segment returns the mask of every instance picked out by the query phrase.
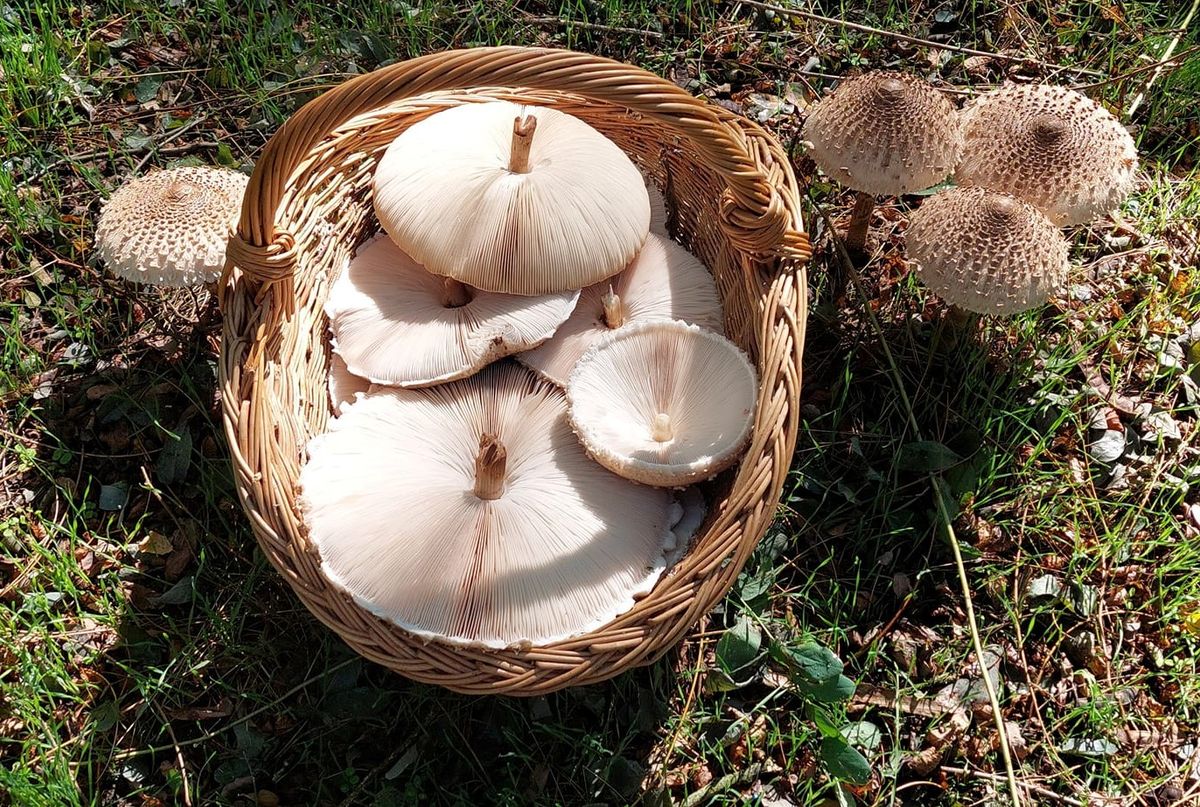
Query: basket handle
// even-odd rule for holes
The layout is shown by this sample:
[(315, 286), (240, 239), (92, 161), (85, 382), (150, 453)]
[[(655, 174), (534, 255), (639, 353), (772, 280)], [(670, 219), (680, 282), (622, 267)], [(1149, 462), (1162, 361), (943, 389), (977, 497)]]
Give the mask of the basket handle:
[(688, 137), (728, 185), (721, 203), (721, 225), (730, 239), (747, 252), (805, 259), (808, 254), (807, 237), (793, 226), (792, 216), (775, 187), (764, 178), (740, 127), (724, 122), (713, 107), (654, 74), (610, 59), (567, 50), (515, 47), (489, 47), (444, 51), (397, 63), (348, 81), (307, 104), (280, 128), (267, 144), (249, 182), (236, 235), (229, 244), (230, 260), (253, 278), (266, 283), (291, 277), (295, 265), (292, 235), (274, 230), (275, 214), (288, 178), (313, 147), (347, 119), (402, 98), (434, 92), (484, 86), (506, 86), (563, 91), (622, 106), (655, 120)]

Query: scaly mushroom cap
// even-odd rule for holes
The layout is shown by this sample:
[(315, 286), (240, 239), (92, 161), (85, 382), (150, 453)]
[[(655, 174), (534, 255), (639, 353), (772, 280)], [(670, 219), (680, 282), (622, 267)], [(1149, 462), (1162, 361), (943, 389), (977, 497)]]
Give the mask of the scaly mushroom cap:
[(723, 316), (721, 302), (712, 276), (699, 259), (667, 237), (652, 233), (629, 267), (614, 278), (584, 289), (572, 315), (558, 330), (553, 337), (534, 350), (519, 354), (517, 359), (549, 380), (563, 387), (580, 357), (600, 338), (624, 324), (653, 318), (682, 320), (723, 334)]
[(96, 250), (111, 272), (126, 279), (149, 284), (175, 286), (189, 286), (215, 281), (223, 269), (227, 242), (240, 211), (243, 195), (249, 178), (240, 172), (202, 167), (181, 167), (154, 172), (122, 185), (105, 204), (96, 229)]
[(548, 643), (592, 630), (631, 608), (636, 597), (649, 591), (688, 534), (676, 534), (675, 526), (698, 527), (694, 500), (683, 506), (670, 492), (634, 484), (603, 469), (586, 456), (568, 425), (563, 392), (519, 365), (506, 362), (490, 367), (470, 379), (421, 390), (377, 389), (348, 407), (325, 434), (312, 439), (300, 478), (302, 509), (326, 576), (366, 609), (418, 635), (454, 643), (497, 647)]
[(332, 287), (325, 309), (334, 335), (334, 349), (354, 374), (379, 384), (408, 387), (426, 386), (469, 376), (494, 360), (536, 346), (548, 339), (572, 312), (581, 293), (574, 291), (538, 297), (499, 294), (470, 289), (452, 280), (430, 274), (384, 236), (365, 244)]
[(950, 189), (931, 196), (912, 214), (906, 236), (908, 256), (916, 263), (921, 280), (946, 301), (976, 313), (1005, 315), (1020, 312), (1040, 305), (1065, 283), (1068, 272), (1068, 245), (1061, 231), (1043, 214), (1028, 203), (1011, 196), (976, 187)]
[(365, 393), (371, 388), (371, 382), (350, 372), (343, 359), (335, 353), (330, 358), (328, 385), (329, 394), (334, 413), (340, 413), (345, 406), (354, 402), (358, 393)]
[(649, 485), (677, 487), (710, 477), (736, 462), (749, 439), (757, 393), (757, 373), (747, 357), (736, 345), (718, 334), (685, 323), (666, 320), (646, 320), (623, 327), (600, 339), (579, 362), (566, 385), (571, 424), (590, 456), (617, 474)]
[(1119, 206), (1132, 189), (1138, 161), (1136, 146), (1127, 130), (1106, 109), (1076, 91), (1052, 85), (1008, 85), (977, 98), (963, 110), (965, 144), (962, 161), (956, 172), (957, 184), (985, 187), (1021, 198), (1043, 211), (1058, 226), (1082, 224)]
[(875, 196), (895, 196), (935, 186), (953, 172), (963, 143), (955, 108), (941, 92), (916, 76), (897, 72), (877, 71), (842, 80), (834, 92), (812, 107), (804, 126), (803, 137), (810, 145), (809, 153), (820, 168), (842, 185)]
[(540, 295), (580, 289), (619, 272), (639, 250), (649, 231), (650, 209), (646, 188), (635, 165), (616, 145), (580, 119), (554, 109), (497, 102), (462, 105), (437, 113), (407, 129), (388, 147), (377, 168), (374, 181), (374, 207), (383, 228), (399, 246), (430, 271), (487, 291), (527, 295)]

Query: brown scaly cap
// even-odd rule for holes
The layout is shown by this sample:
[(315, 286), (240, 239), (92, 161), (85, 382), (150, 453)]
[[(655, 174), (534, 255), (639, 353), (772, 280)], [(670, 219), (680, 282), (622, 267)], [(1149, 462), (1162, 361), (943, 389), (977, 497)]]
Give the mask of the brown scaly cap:
[(849, 188), (880, 197), (914, 192), (936, 185), (953, 172), (962, 144), (956, 108), (939, 90), (917, 77), (900, 72), (875, 71), (841, 81), (836, 90), (817, 104), (810, 112), (804, 127), (804, 139), (811, 144), (809, 153), (824, 172)]
[(982, 186), (1012, 194), (1038, 207), (1055, 223), (1061, 226), (1085, 223), (1119, 206), (1132, 189), (1138, 161), (1136, 147), (1129, 133), (1111, 113), (1082, 94), (1060, 86), (1010, 84), (976, 99), (963, 110), (964, 145), (963, 158), (956, 172), (957, 184)]
[(924, 283), (947, 302), (981, 314), (1005, 315), (1024, 311), (1043, 303), (1066, 282), (1068, 270), (1068, 246), (1060, 230), (1040, 211), (1015, 197), (976, 187), (950, 189), (928, 198), (912, 216), (907, 232), (907, 251)]

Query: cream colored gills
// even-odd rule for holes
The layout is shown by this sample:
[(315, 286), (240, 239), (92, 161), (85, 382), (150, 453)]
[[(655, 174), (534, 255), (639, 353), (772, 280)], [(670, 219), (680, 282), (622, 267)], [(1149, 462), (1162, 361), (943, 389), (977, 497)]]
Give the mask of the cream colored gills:
[(465, 104), (437, 113), (407, 129), (388, 147), (375, 172), (374, 207), (380, 223), (393, 240), (429, 271), (487, 291), (538, 296), (580, 289), (618, 273), (643, 245), (650, 227), (650, 203), (644, 180), (628, 157), (611, 141), (583, 121), (559, 110), (501, 102)]
[(635, 597), (648, 591), (703, 519), (693, 496), (682, 506), (673, 493), (624, 480), (589, 460), (569, 428), (563, 392), (515, 363), (501, 362), (466, 380), (420, 390), (378, 389), (348, 407), (326, 434), (312, 440), (300, 481), (305, 519), (327, 576), (373, 613), (420, 635), (452, 643), (497, 647), (548, 643), (595, 629), (632, 607)]

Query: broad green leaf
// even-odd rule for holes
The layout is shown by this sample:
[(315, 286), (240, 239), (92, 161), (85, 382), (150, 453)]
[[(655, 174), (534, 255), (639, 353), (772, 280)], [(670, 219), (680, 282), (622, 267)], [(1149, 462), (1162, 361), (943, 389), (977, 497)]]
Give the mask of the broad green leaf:
[(812, 642), (790, 647), (776, 643), (772, 649), (774, 658), (788, 667), (794, 682), (799, 685), (803, 682), (813, 686), (834, 679), (843, 672), (843, 664), (834, 653), (822, 645)]
[(881, 746), (882, 734), (878, 726), (868, 721), (856, 721), (847, 724), (841, 728), (841, 734), (849, 744), (869, 750), (873, 750)]
[(864, 784), (870, 779), (871, 771), (869, 763), (861, 753), (849, 745), (843, 737), (833, 738), (827, 737), (821, 741), (819, 753), (831, 776), (856, 784)]
[(817, 702), (826, 703), (834, 703), (847, 700), (854, 695), (856, 687), (854, 681), (845, 676), (840, 675), (817, 684), (806, 682), (795, 681), (797, 688)]
[(961, 457), (942, 443), (934, 441), (918, 441), (904, 444), (899, 451), (897, 458), (897, 466), (903, 470), (917, 472), (935, 472), (945, 470), (961, 461)]
[(716, 656), (722, 670), (731, 676), (751, 663), (757, 657), (761, 644), (761, 633), (757, 625), (742, 615), (733, 627), (729, 628), (722, 636), (717, 645)]

